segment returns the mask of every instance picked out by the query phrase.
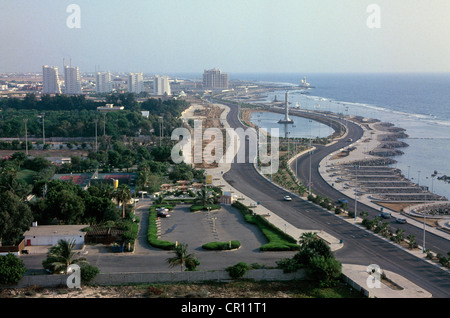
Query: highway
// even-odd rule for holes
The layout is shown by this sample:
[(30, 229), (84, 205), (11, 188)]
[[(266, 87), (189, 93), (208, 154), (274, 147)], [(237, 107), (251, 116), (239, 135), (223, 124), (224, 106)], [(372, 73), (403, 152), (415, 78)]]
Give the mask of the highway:
[[(271, 183), (257, 172), (252, 163), (232, 163), (230, 170), (224, 174), (224, 179), (239, 191), (256, 201), (291, 224), (301, 229), (322, 230), (344, 241), (344, 247), (334, 253), (341, 263), (365, 265), (376, 264), (383, 269), (395, 272), (432, 293), (433, 297), (444, 298), (450, 297), (450, 274), (442, 269), (414, 256), (391, 243), (384, 240), (339, 218), (309, 202), (295, 197), (289, 202), (283, 201), (283, 196), (289, 193)], [(317, 169), (319, 161), (327, 154), (342, 147), (345, 140), (328, 147), (325, 152), (319, 147), (312, 157), (314, 189), (317, 193), (326, 193), (328, 197), (333, 197), (339, 193), (327, 194), (331, 187), (323, 180), (320, 183)], [(231, 103), (223, 103), (231, 108), (227, 118), (228, 122), (232, 128), (244, 127), (238, 118), (239, 107)], [(300, 177), (309, 177), (309, 160), (305, 158), (299, 159)], [(362, 129), (356, 125), (351, 125), (347, 137), (356, 140), (362, 136)]]

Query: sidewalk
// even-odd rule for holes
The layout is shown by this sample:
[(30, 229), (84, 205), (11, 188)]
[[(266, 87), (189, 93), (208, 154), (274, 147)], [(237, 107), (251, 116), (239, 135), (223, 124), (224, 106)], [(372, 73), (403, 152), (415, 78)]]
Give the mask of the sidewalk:
[[(386, 298), (427, 298), (432, 296), (431, 294), (401, 276), (391, 272), (386, 272), (387, 277), (401, 287), (401, 290), (396, 290), (383, 283), (380, 284), (379, 288), (368, 288), (367, 280), (369, 275), (365, 266), (346, 264), (342, 264), (342, 271), (348, 282), (357, 289), (365, 289), (367, 297)], [(223, 174), (227, 172), (231, 167), (231, 163), (221, 163), (218, 168), (206, 169), (207, 173), (212, 176), (213, 185), (221, 187), (223, 191), (230, 191), (235, 199), (239, 198), (241, 202), (249, 206), (254, 206), (255, 213), (268, 216), (268, 220), (273, 224), (284, 231), (291, 236), (297, 239), (305, 232), (311, 232), (310, 230), (306, 231), (298, 228), (287, 222), (276, 214), (261, 205), (257, 205), (255, 201), (236, 190), (223, 179)], [(320, 237), (329, 243), (331, 250), (335, 251), (343, 247), (343, 242), (323, 231), (314, 231)], [(230, 110), (227, 106), (219, 104), (214, 104), (224, 109), (221, 116), (221, 122), (225, 128), (230, 128), (225, 118)], [(327, 166), (321, 163), (321, 170)], [(353, 219), (348, 221), (354, 223)]]
[[(386, 132), (374, 130), (369, 130), (362, 125), (364, 132), (363, 138), (349, 145), (356, 147), (355, 150), (351, 151), (348, 156), (337, 159), (330, 159), (336, 154), (340, 152), (341, 150), (336, 151), (323, 159), (319, 165), (319, 172), (324, 180), (334, 187), (337, 190), (351, 198), (355, 198), (355, 188), (346, 186), (345, 182), (336, 183), (336, 179), (341, 176), (334, 176), (331, 168), (347, 162), (352, 162), (356, 160), (369, 159), (374, 159), (379, 157), (372, 156), (366, 153), (380, 144), (377, 138), (380, 134), (386, 134)], [(368, 194), (358, 195), (357, 204), (360, 202), (380, 211), (381, 207), (372, 201)], [(450, 240), (450, 233), (445, 232), (433, 227), (426, 225), (426, 231)], [(405, 215), (387, 208), (383, 206), (383, 211), (391, 213), (392, 217), (397, 218), (404, 218)], [(423, 222), (420, 222), (412, 218), (408, 218), (408, 223), (417, 227), (423, 228)], [(368, 142), (361, 142), (368, 138), (372, 139)]]

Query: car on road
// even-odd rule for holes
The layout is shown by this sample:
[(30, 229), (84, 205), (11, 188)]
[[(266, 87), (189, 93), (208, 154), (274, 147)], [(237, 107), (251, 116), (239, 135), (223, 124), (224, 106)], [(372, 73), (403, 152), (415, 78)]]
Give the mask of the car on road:
[(293, 199), (289, 196), (284, 196), (284, 200), (286, 201), (290, 201)]
[(338, 203), (343, 204), (348, 204), (348, 200), (344, 198), (340, 198), (339, 200), (338, 198)]
[(406, 218), (396, 218), (396, 223), (402, 224), (406, 224), (407, 222)]

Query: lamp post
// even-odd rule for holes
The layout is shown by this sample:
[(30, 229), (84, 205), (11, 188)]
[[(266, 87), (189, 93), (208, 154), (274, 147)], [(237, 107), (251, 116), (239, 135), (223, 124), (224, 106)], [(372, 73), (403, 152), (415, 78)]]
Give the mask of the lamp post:
[(45, 145), (45, 113), (43, 113), (41, 114), (42, 122), (42, 126), (43, 142), (44, 147)]
[(162, 144), (163, 128), (163, 118), (161, 115), (158, 120), (160, 125), (160, 147)]
[(26, 152), (27, 157), (28, 155), (28, 147), (27, 132), (27, 123), (28, 119), (23, 119), (23, 120), (25, 124), (25, 140)]
[(95, 150), (97, 153), (98, 149), (97, 136), (97, 127), (98, 119), (96, 118), (94, 119), (95, 127)]
[(426, 202), (426, 193), (425, 196), (425, 202), (423, 214), (424, 214), (423, 229), (423, 253), (425, 253), (425, 241), (426, 225), (426, 214), (427, 210), (426, 205), (427, 207)]
[(311, 185), (312, 179), (311, 181), (312, 175), (311, 177), (312, 161), (312, 134), (311, 130), (312, 120), (309, 120), (310, 124), (310, 132), (309, 149), (309, 195), (311, 195)]

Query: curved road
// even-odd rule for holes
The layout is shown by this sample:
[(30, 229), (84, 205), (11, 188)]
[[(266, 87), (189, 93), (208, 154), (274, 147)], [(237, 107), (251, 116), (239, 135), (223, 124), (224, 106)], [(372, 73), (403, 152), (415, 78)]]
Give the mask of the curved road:
[[(323, 230), (336, 237), (343, 240), (345, 246), (335, 253), (337, 259), (343, 263), (364, 265), (377, 264), (383, 269), (395, 272), (401, 275), (430, 292), (435, 297), (445, 298), (450, 297), (450, 274), (442, 269), (412, 255), (396, 246), (325, 211), (311, 203), (295, 197), (289, 203), (281, 199), (288, 193), (271, 183), (259, 174), (251, 163), (232, 163), (231, 168), (224, 176), (225, 180), (236, 189), (272, 211), (291, 224), (301, 229)], [(227, 118), (228, 122), (232, 128), (244, 127), (238, 118), (239, 109), (237, 105), (224, 103), (231, 108)], [(357, 139), (363, 134), (361, 128), (356, 125), (350, 128), (348, 137)], [(318, 163), (325, 154), (320, 151), (316, 151), (312, 162)], [(343, 146), (341, 142), (327, 148), (328, 153)], [(314, 183), (315, 191), (329, 191), (324, 187)], [(305, 160), (301, 165), (304, 173)]]

